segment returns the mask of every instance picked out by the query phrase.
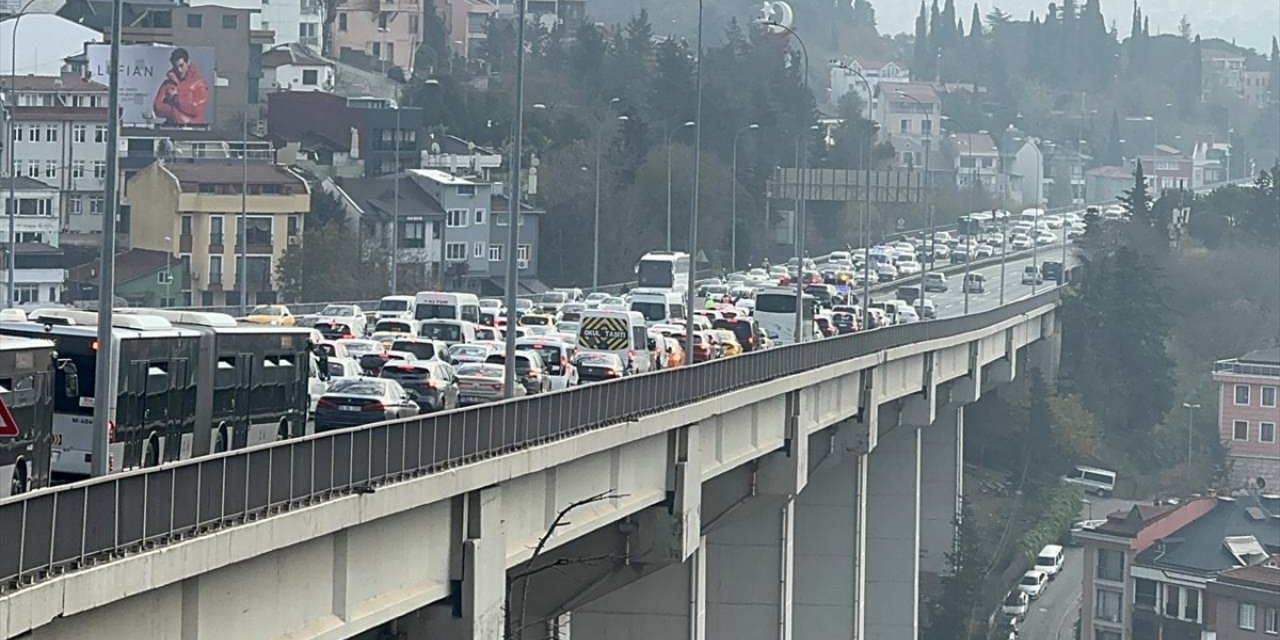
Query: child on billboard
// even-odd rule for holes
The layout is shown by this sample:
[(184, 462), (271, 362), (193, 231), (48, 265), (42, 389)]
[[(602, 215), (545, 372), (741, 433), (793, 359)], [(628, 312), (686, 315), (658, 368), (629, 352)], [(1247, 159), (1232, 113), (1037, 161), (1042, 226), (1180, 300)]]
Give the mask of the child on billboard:
[(208, 87), (196, 66), (191, 63), (188, 52), (183, 48), (175, 48), (170, 56), (171, 69), (167, 73), (154, 98), (153, 109), (158, 119), (163, 119), (166, 125), (177, 125), (206, 124), (205, 110), (208, 98)]

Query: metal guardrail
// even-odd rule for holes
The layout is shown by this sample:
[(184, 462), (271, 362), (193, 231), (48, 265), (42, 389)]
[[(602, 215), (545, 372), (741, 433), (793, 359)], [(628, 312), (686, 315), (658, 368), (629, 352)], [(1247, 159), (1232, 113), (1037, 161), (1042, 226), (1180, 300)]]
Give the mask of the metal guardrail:
[(1280, 377), (1280, 364), (1272, 364), (1241, 362), (1237, 359), (1216, 361), (1213, 369), (1215, 373), (1226, 373), (1244, 375), (1264, 376), (1271, 377)]
[(624, 422), (786, 376), (894, 347), (973, 331), (1058, 302), (1056, 289), (994, 309), (954, 318), (903, 325), (781, 347), (633, 377), (448, 412), (328, 432), (93, 479), (0, 499), (0, 592), (122, 556), (387, 483), (405, 480), (582, 432)]

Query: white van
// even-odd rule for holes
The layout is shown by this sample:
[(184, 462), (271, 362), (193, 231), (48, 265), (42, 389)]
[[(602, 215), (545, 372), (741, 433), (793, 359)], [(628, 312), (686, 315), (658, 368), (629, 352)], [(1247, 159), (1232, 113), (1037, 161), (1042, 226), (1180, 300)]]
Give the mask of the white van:
[(476, 295), (467, 293), (429, 292), (416, 293), (414, 304), (414, 312), (413, 317), (418, 320), (448, 319), (476, 323), (480, 322), (480, 308), (478, 299)]
[(577, 335), (578, 351), (611, 353), (620, 356), (628, 369), (628, 373), (641, 373), (651, 370), (651, 359), (648, 353), (648, 335), (644, 317), (639, 311), (589, 309), (583, 313)]
[(630, 310), (641, 313), (644, 318), (646, 325), (668, 324), (673, 320), (686, 318), (685, 297), (681, 294), (673, 291), (649, 288), (636, 288), (629, 293), (630, 305)]
[(386, 318), (412, 318), (414, 314), (415, 300), (415, 296), (403, 295), (389, 295), (381, 298), (375, 310), (375, 318), (379, 320)]
[(1105, 497), (1113, 493), (1116, 481), (1116, 472), (1098, 468), (1083, 466), (1078, 466), (1063, 479), (1067, 482), (1081, 486), (1085, 492)]
[(459, 320), (445, 319), (434, 319), (420, 322), (418, 336), (440, 341), (450, 346), (461, 343), (471, 343), (476, 341), (475, 328), (473, 323)]
[(1051, 579), (1055, 578), (1062, 568), (1064, 563), (1064, 552), (1062, 546), (1050, 544), (1045, 546), (1036, 556), (1034, 569), (1043, 572)]

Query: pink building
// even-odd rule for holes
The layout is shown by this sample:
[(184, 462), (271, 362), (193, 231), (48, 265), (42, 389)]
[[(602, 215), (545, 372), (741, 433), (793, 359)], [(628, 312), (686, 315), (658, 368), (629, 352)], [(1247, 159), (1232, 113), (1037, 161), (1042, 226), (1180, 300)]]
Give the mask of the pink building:
[(1219, 424), (1220, 436), (1233, 464), (1232, 479), (1239, 487), (1260, 480), (1265, 481), (1264, 487), (1271, 491), (1280, 488), (1280, 443), (1277, 439), (1277, 425), (1280, 421), (1280, 410), (1277, 395), (1280, 384), (1280, 347), (1251, 351), (1238, 358), (1215, 362), (1213, 377), (1220, 385), (1219, 410)]
[[(1148, 182), (1155, 195), (1165, 189), (1192, 189), (1196, 186), (1194, 182), (1194, 163), (1192, 159), (1185, 156), (1176, 148), (1161, 143), (1152, 150), (1156, 155), (1149, 153), (1141, 153), (1138, 157), (1142, 162)], [(1129, 171), (1134, 169), (1135, 163), (1129, 162)]]
[(386, 68), (400, 67), (408, 77), (413, 68), (414, 56), (422, 37), (422, 6), (417, 0), (338, 0), (336, 21), (332, 30), (333, 48), (341, 59), (344, 50), (364, 54), (384, 64)]
[(450, 47), (454, 55), (469, 58), (474, 46), (487, 39), (487, 26), (498, 10), (497, 6), (487, 0), (446, 0), (438, 6), (446, 22), (449, 34)]

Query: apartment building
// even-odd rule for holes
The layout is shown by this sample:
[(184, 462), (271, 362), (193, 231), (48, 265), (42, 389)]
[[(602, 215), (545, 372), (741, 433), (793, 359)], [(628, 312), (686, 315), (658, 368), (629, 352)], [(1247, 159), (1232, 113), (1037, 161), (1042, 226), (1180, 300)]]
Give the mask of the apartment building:
[(304, 145), (304, 149), (317, 149), (317, 156), (327, 156), (333, 163), (335, 154), (347, 156), (347, 161), (360, 161), (366, 177), (395, 173), (397, 166), (401, 171), (419, 167), (422, 160), (421, 137), (424, 122), (423, 109), (415, 107), (401, 107), (392, 100), (380, 98), (348, 98), (323, 92), (281, 91), (268, 95), (268, 136), (281, 144), (297, 142)]
[(831, 100), (836, 104), (846, 94), (850, 92), (856, 93), (862, 100), (864, 117), (870, 120), (879, 121), (876, 116), (879, 97), (877, 90), (881, 83), (899, 84), (910, 82), (910, 70), (899, 62), (860, 58), (844, 61), (839, 64), (833, 62), (830, 72)]
[[(1175, 148), (1160, 143), (1153, 148), (1137, 154), (1136, 159), (1141, 160), (1148, 182), (1155, 195), (1166, 189), (1192, 189), (1196, 187), (1195, 180), (1194, 161)], [(1127, 164), (1130, 171), (1136, 169), (1136, 160), (1131, 159)]]
[(263, 95), (278, 91), (328, 92), (334, 88), (336, 81), (336, 64), (321, 57), (308, 46), (296, 43), (291, 43), (278, 46), (264, 53), (261, 62), (263, 70), (260, 89)]
[(487, 30), (489, 22), (497, 15), (498, 7), (488, 0), (445, 0), (437, 4), (446, 23), (453, 55), (469, 58), (474, 46), (487, 40)]
[(1280, 490), (1280, 443), (1277, 439), (1277, 426), (1280, 422), (1280, 408), (1276, 393), (1280, 386), (1280, 348), (1273, 347), (1268, 349), (1255, 350), (1236, 358), (1217, 361), (1214, 366), (1213, 379), (1220, 385), (1218, 422), (1220, 436), (1232, 466), (1232, 483), (1236, 486), (1258, 486), (1274, 492)]
[(194, 6), (213, 5), (247, 10), (251, 11), (250, 26), (253, 30), (269, 31), (273, 33), (272, 47), (294, 43), (302, 44), (317, 50), (321, 47), (321, 37), (323, 18), (323, 2), (319, 0), (190, 0), (185, 3)]
[(956, 184), (960, 189), (969, 190), (979, 187), (989, 193), (995, 194), (998, 188), (999, 158), (999, 151), (994, 139), (989, 133), (984, 131), (975, 133), (950, 133), (946, 139), (947, 148), (951, 151), (953, 169), (956, 173)]
[(4, 174), (9, 174), (9, 167), (14, 166), (16, 174), (41, 182), (57, 190), (56, 216), (67, 244), (96, 244), (100, 241), (101, 217), (105, 209), (103, 193), (106, 177), (107, 87), (68, 73), (55, 76), (18, 76), (12, 86), (9, 78), (0, 79), (8, 103), (11, 94), (16, 105), (11, 118), (4, 121), (4, 140), (13, 140), (13, 144), (3, 150)]
[[(1085, 542), (1081, 640), (1201, 640), (1219, 632), (1218, 638), (1233, 637), (1229, 632), (1243, 621), (1250, 631), (1264, 627), (1268, 609), (1256, 595), (1243, 598), (1229, 586), (1239, 569), (1259, 567), (1280, 550), (1280, 496), (1253, 492), (1234, 497), (1209, 495), (1174, 504), (1134, 506), (1130, 511), (1110, 515), (1103, 526), (1079, 536)], [(1235, 615), (1223, 616), (1219, 613), (1234, 606), (1214, 598), (1223, 591), (1235, 596)]]
[(422, 4), (417, 0), (337, 0), (337, 15), (330, 33), (332, 38), (332, 50), (342, 59), (346, 59), (343, 54), (347, 51), (364, 54), (379, 62), (381, 69), (400, 68), (408, 78), (414, 69), (414, 57), (422, 38)]
[[(63, 299), (64, 275), (60, 262), (62, 254), (60, 248), (60, 193), (58, 188), (27, 176), (19, 176), (11, 182), (7, 177), (0, 181), (0, 210), (7, 214), (16, 210), (14, 221), (16, 247), (15, 258), (15, 301), (24, 308), (29, 310), (42, 304), (57, 303)], [(9, 245), (8, 222), (0, 224), (0, 254), (7, 252)], [(0, 292), (7, 290), (7, 254), (0, 263)], [(14, 188), (14, 201), (9, 200), (9, 186)]]
[(1280, 555), (1273, 555), (1261, 564), (1230, 569), (1219, 574), (1217, 580), (1209, 584), (1208, 591), (1214, 609), (1211, 614), (1216, 622), (1216, 640), (1273, 640), (1280, 635)]
[(900, 137), (909, 138), (937, 138), (940, 130), (942, 111), (942, 102), (939, 93), (931, 83), (904, 82), (878, 85), (875, 90), (879, 107), (876, 114), (881, 131), (889, 136), (892, 141)]
[(338, 178), (326, 184), (326, 188), (346, 206), (351, 233), (359, 238), (363, 249), (369, 255), (392, 255), (391, 232), (398, 233), (394, 255), (398, 282), (438, 282), (443, 269), (441, 240), (446, 213), (442, 205), (407, 174), (372, 178)]
[(301, 242), (305, 215), (310, 207), (309, 186), (302, 177), (285, 167), (261, 162), (248, 163), (247, 192), (243, 199), (246, 210), (246, 291), (241, 292), (239, 270), (243, 166), (239, 162), (211, 161), (194, 163), (153, 163), (129, 180), (132, 206), (132, 247), (169, 252), (190, 264), (190, 284), (181, 293), (200, 305), (238, 305), (243, 294), (249, 304), (276, 301), (276, 266), (288, 247)]

